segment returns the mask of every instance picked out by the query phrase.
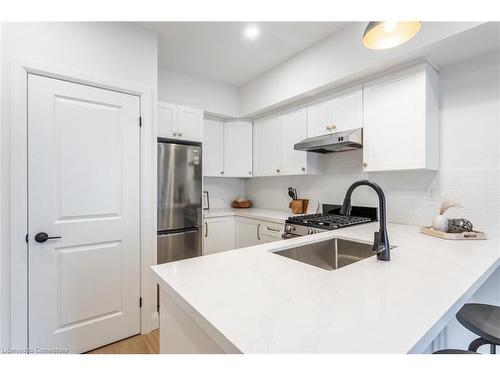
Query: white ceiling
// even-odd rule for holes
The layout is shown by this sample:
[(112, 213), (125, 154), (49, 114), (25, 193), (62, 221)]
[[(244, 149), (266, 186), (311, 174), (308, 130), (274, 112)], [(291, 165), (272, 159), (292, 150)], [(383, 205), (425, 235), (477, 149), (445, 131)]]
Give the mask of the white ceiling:
[[(225, 83), (238, 86), (255, 78), (301, 51), (348, 25), (348, 22), (257, 22), (253, 23), (245, 22), (140, 22), (141, 26), (154, 31), (158, 33), (159, 53), (159, 67), (164, 67)], [(247, 40), (243, 37), (244, 29), (250, 25), (256, 25), (260, 31), (260, 36), (254, 41)]]

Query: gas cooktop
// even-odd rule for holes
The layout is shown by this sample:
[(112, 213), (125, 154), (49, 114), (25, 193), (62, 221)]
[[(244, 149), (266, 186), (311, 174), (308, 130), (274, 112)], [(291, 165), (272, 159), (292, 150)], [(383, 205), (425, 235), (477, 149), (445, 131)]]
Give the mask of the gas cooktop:
[(339, 215), (341, 206), (324, 204), (323, 207), (323, 214), (314, 214), (295, 216), (291, 216), (286, 220), (285, 231), (283, 238), (289, 238), (342, 228), (349, 226), (366, 223), (377, 220), (377, 208), (367, 207), (352, 206), (351, 215)]
[(350, 216), (344, 215), (326, 214), (328, 215), (320, 214), (312, 214), (310, 215), (304, 215), (291, 217), (286, 220), (286, 223), (306, 226), (329, 230), (330, 229), (336, 229), (344, 227), (368, 222), (373, 221), (367, 217)]

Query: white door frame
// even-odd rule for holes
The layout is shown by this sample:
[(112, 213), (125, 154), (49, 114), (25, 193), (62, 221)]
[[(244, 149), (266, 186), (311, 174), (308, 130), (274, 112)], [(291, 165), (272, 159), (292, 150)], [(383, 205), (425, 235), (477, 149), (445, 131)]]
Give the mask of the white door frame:
[(10, 150), (5, 150), (3, 156), (10, 157), (9, 170), (5, 171), (2, 177), (9, 179), (8, 200), (10, 204), (9, 222), (3, 224), (2, 232), (8, 236), (8, 247), (1, 252), (2, 262), (10, 262), (10, 285), (5, 285), (6, 290), (2, 302), (10, 304), (10, 347), (20, 349), (28, 347), (28, 257), (25, 237), (28, 232), (27, 197), (28, 180), (27, 151), (27, 98), (28, 90), (27, 79), (29, 73), (68, 81), (139, 96), (142, 121), (141, 136), (141, 169), (140, 198), (141, 294), (142, 298), (141, 321), (141, 333), (151, 332), (156, 316), (156, 295), (154, 285), (150, 275), (150, 266), (156, 264), (156, 207), (154, 203), (156, 198), (156, 111), (154, 110), (157, 96), (152, 87), (142, 86), (128, 82), (112, 80), (106, 77), (98, 77), (82, 72), (75, 72), (64, 67), (42, 64), (18, 58), (12, 58), (10, 62), (10, 96), (9, 115), (6, 122), (10, 135)]

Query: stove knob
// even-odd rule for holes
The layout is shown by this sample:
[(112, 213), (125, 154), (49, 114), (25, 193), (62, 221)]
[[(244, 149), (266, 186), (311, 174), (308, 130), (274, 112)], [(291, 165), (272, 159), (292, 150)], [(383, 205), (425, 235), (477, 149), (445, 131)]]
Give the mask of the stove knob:
[(289, 224), (285, 225), (285, 230), (286, 232), (290, 232), (295, 230), (295, 227)]
[(312, 229), (308, 229), (307, 232), (308, 236), (310, 234), (312, 234)]

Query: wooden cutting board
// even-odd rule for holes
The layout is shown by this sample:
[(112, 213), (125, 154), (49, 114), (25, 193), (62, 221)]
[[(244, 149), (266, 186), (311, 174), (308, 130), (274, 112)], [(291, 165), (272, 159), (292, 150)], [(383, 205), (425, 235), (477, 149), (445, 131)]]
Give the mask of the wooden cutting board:
[(420, 233), (432, 236), (443, 239), (452, 240), (483, 240), (487, 238), (486, 233), (477, 231), (473, 231), (460, 233), (450, 233), (433, 230), (432, 227), (420, 227)]

